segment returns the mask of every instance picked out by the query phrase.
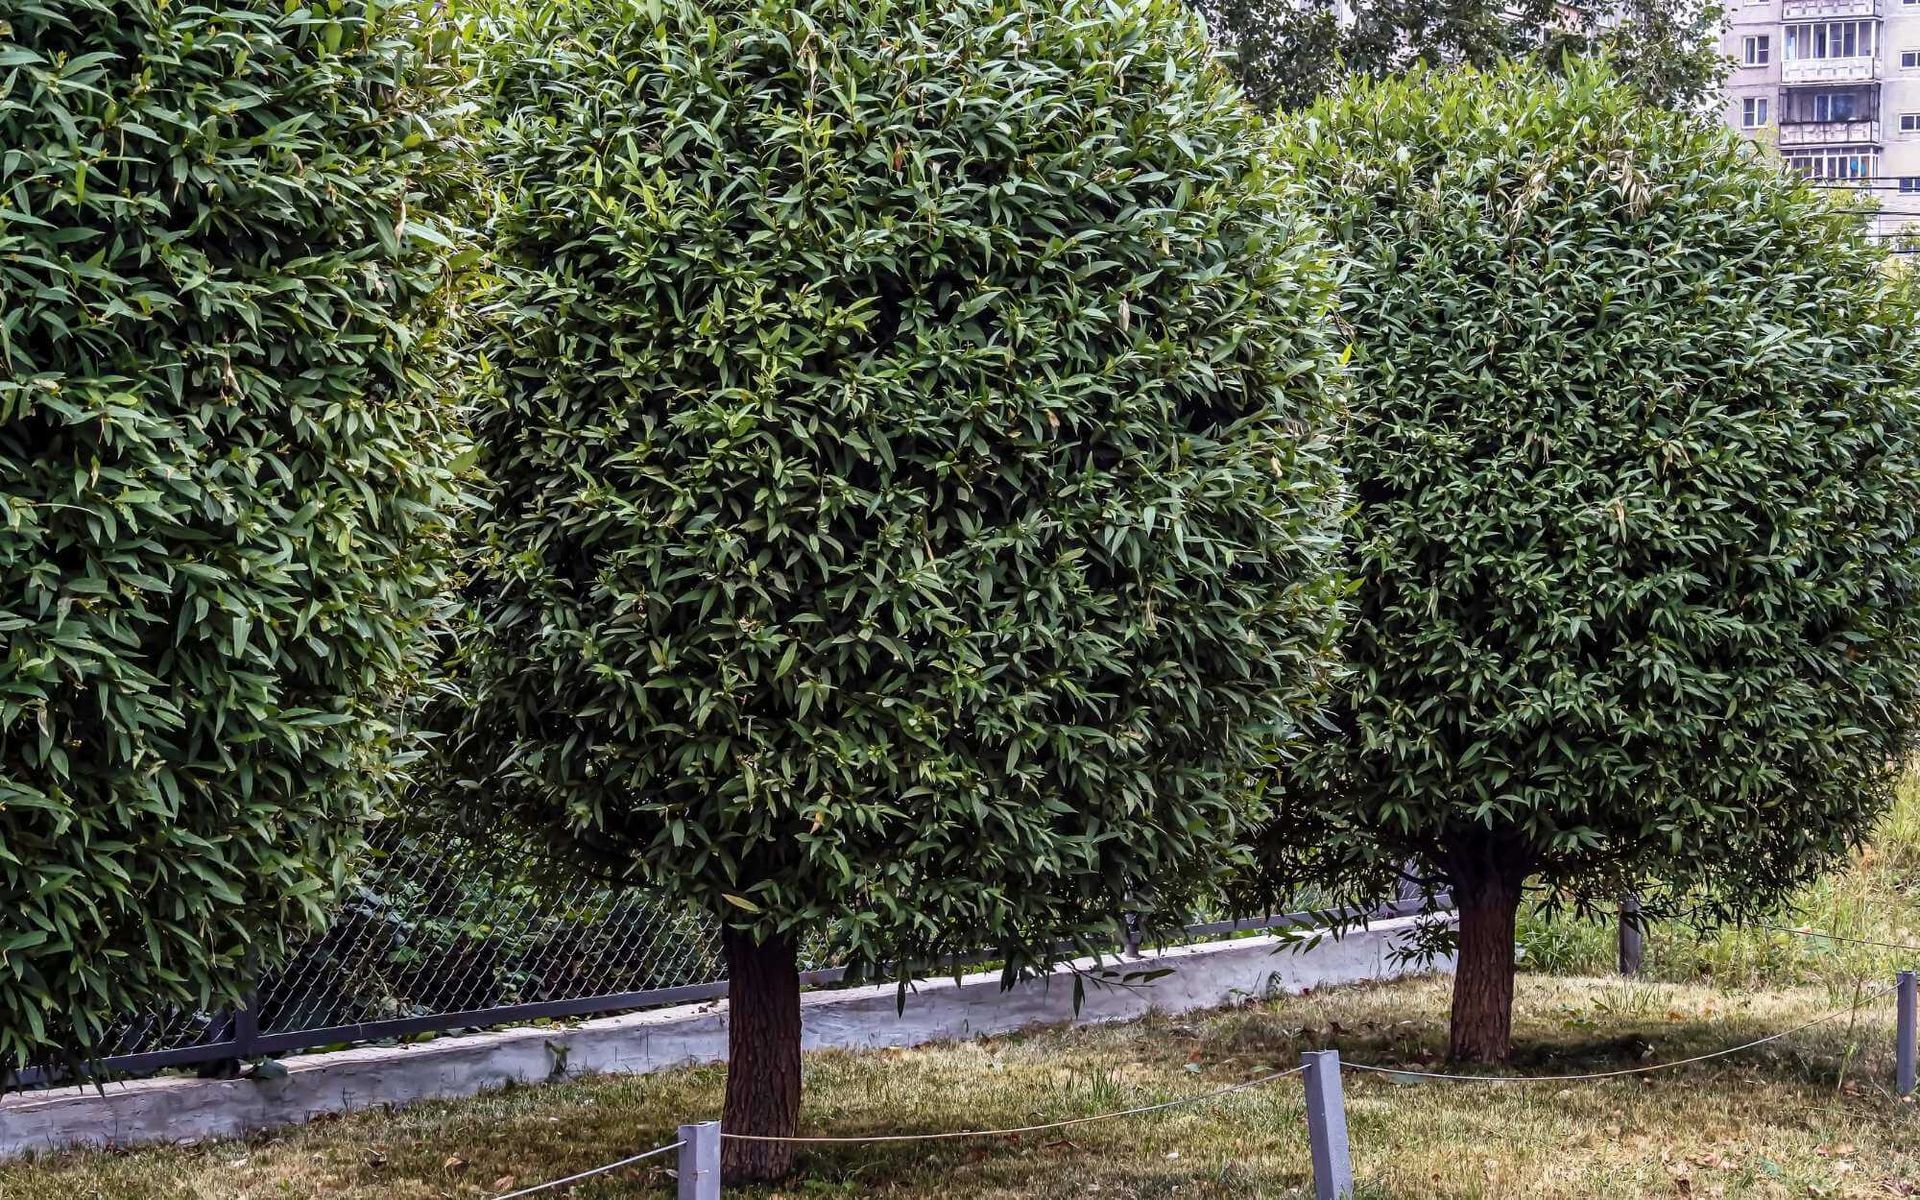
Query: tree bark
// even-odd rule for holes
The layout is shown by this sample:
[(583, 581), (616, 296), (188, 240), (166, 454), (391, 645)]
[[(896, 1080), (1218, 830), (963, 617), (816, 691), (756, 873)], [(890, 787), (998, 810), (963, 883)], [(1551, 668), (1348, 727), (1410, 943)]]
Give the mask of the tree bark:
[(1459, 921), (1457, 959), (1452, 998), (1449, 1055), (1454, 1061), (1504, 1063), (1510, 1055), (1517, 915), (1524, 876), (1514, 867), (1497, 862), (1490, 853), (1456, 865), (1451, 872)]
[[(749, 935), (726, 929), (721, 936), (728, 969), (728, 1059), (722, 1133), (790, 1137), (797, 1132), (801, 1090), (801, 1020), (796, 945), (791, 937), (781, 936), (756, 943)], [(792, 1170), (796, 1154), (793, 1143), (726, 1139), (722, 1142), (721, 1180), (728, 1186), (780, 1180)]]

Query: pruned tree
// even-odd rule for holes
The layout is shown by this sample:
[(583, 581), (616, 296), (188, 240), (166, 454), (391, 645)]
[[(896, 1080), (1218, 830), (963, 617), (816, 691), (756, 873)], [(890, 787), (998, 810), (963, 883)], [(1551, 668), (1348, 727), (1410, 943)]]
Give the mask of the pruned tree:
[[(1113, 938), (1125, 910), (1227, 854), (1259, 810), (1254, 787), (1325, 693), (1339, 588), (1329, 569), (1341, 497), (1327, 439), (1334, 416), (1330, 269), (1195, 19), (1175, 2), (579, 0), (537, 5), (503, 24), (491, 91), (499, 122), (488, 167), (504, 194), (491, 231), (501, 284), (486, 313), (485, 348), (499, 385), (474, 416), (492, 496), (466, 589), (474, 616), (457, 665), (468, 704), (452, 742), (481, 816), (504, 811), (589, 869), (702, 906), (722, 921), (731, 989), (726, 1129), (742, 1135), (791, 1135), (800, 1103), (799, 946), (819, 933), (859, 968), (906, 981), (958, 951), (995, 951), (1011, 979)], [(791, 1144), (728, 1140), (725, 1171), (735, 1181), (784, 1174)]]
[(0, 0), (0, 1073), (39, 1058), (95, 1059), (115, 1022), (138, 1013), (234, 1001), (290, 938), (323, 920), (364, 821), (410, 750), (396, 722), (422, 664), (420, 633), (443, 584), (457, 424), (443, 386), (442, 328), (451, 239), (434, 206), (455, 182), (447, 144), (454, 79), (425, 11), (371, 0), (340, 0), (323, 14), (278, 4), (169, 5), (148, 0)]
[(1586, 65), (1558, 78), (1530, 68), (1426, 73), (1352, 89), (1290, 123), (1282, 148), (1349, 264), (1342, 288), (1353, 337), (1354, 394), (1343, 458), (1357, 502), (1347, 522), (1348, 567), (1357, 584), (1332, 734), (1286, 778), (1279, 816), (1260, 840), (1267, 889), (1319, 879), (1359, 902), (1386, 890), (1405, 862), (1425, 883), (1450, 887), (1460, 916), (1450, 1049), (1457, 1059), (1498, 1060), (1509, 1054), (1515, 918), (1530, 879), (1548, 902), (1590, 910), (1636, 890), (1649, 916), (1684, 912), (1704, 924), (1763, 914), (1856, 843), (1889, 801), (1920, 698), (1915, 296), (1848, 210), (1754, 154), (1729, 131), (1651, 107), (1603, 68)]

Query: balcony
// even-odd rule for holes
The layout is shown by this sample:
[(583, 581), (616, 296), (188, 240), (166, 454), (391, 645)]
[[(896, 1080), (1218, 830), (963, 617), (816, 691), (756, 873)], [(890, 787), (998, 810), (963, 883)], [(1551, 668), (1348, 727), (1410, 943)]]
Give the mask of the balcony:
[(1880, 126), (1877, 120), (1811, 121), (1796, 122), (1783, 120), (1778, 127), (1778, 145), (1782, 149), (1844, 144), (1855, 145), (1880, 144)]
[(1879, 60), (1877, 56), (1856, 56), (1840, 58), (1794, 58), (1782, 62), (1782, 83), (1791, 84), (1872, 81), (1879, 78)]
[(1782, 0), (1781, 17), (1782, 22), (1868, 17), (1880, 17), (1882, 13), (1882, 0)]

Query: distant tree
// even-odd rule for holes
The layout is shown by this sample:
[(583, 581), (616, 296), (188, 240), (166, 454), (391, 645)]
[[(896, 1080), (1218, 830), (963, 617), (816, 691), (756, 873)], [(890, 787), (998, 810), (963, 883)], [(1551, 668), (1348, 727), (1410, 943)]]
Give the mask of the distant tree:
[(395, 725), (422, 668), (421, 634), (443, 586), (457, 429), (441, 329), (453, 240), (436, 203), (452, 184), (453, 78), (437, 31), (413, 5), (344, 0), (318, 11), (272, 3), (163, 4), (157, 0), (0, 0), (0, 1070), (50, 1056), (97, 1057), (114, 1023), (136, 1013), (237, 1001), (255, 967), (323, 919), (365, 822), (411, 749)]
[(1345, 542), (1356, 590), (1331, 736), (1284, 777), (1277, 818), (1259, 839), (1266, 892), (1317, 882), (1359, 903), (1388, 893), (1403, 864), (1425, 883), (1450, 887), (1460, 916), (1450, 1049), (1458, 1059), (1497, 1060), (1508, 1055), (1516, 914), (1530, 879), (1547, 902), (1587, 910), (1636, 889), (1650, 914), (1686, 912), (1705, 925), (1766, 913), (1858, 841), (1889, 802), (1920, 702), (1920, 361), (1913, 284), (1862, 233), (1859, 217), (1754, 154), (1729, 131), (1648, 106), (1603, 68), (1587, 65), (1556, 78), (1530, 68), (1414, 74), (1352, 89), (1288, 123), (1282, 147), (1348, 264), (1343, 280), (1355, 383), (1343, 456), (1355, 497)]
[(1340, 20), (1329, 0), (1194, 0), (1250, 97), (1264, 108), (1302, 108), (1348, 79), (1380, 79), (1416, 66), (1466, 65), (1487, 68), (1505, 59), (1530, 58), (1554, 66), (1570, 58), (1604, 56), (1653, 103), (1677, 109), (1696, 109), (1716, 95), (1728, 67), (1718, 48), (1723, 13), (1719, 4), (1697, 0), (1603, 0), (1578, 6), (1550, 0), (1351, 0), (1348, 19)]
[[(524, 10), (507, 30), (493, 92), (501, 123), (488, 166), (505, 194), (492, 231), (502, 285), (485, 314), (485, 349), (501, 385), (473, 417), (493, 495), (467, 591), (475, 613), (459, 668), (470, 706), (455, 742), (485, 812), (505, 811), (590, 869), (702, 906), (721, 920), (731, 989), (726, 1128), (740, 1134), (791, 1135), (800, 1094), (798, 944), (821, 930), (859, 967), (907, 980), (963, 949), (998, 952), (1010, 979), (1113, 937), (1125, 909), (1231, 850), (1259, 809), (1253, 785), (1324, 697), (1339, 589), (1329, 568), (1341, 497), (1328, 439), (1336, 413), (1330, 267), (1195, 18), (1172, 0), (1006, 4), (1003, 0), (570, 0)], [(734, 1180), (780, 1176), (793, 1160), (791, 1144), (729, 1140), (725, 1171)]]

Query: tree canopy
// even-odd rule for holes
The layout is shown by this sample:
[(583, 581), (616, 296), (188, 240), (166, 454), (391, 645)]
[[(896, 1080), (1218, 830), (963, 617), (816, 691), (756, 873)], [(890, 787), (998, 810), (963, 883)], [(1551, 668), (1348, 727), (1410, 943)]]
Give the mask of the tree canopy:
[(1321, 0), (1194, 0), (1251, 98), (1265, 108), (1303, 108), (1349, 79), (1379, 79), (1418, 66), (1462, 65), (1486, 68), (1508, 59), (1530, 59), (1549, 67), (1588, 56), (1607, 59), (1653, 103), (1681, 110), (1696, 109), (1715, 97), (1728, 67), (1718, 48), (1722, 6), (1693, 0), (1601, 0), (1576, 6), (1552, 0), (1349, 0), (1346, 20)]
[(1651, 884), (1650, 908), (1724, 921), (1766, 912), (1860, 838), (1889, 800), (1920, 698), (1915, 306), (1909, 275), (1891, 271), (1853, 212), (1756, 155), (1729, 131), (1652, 107), (1605, 69), (1586, 65), (1556, 79), (1534, 68), (1432, 72), (1354, 88), (1289, 122), (1283, 152), (1305, 179), (1321, 223), (1348, 261), (1342, 294), (1353, 337), (1354, 392), (1342, 456), (1357, 500), (1346, 525), (1347, 566), (1357, 586), (1332, 734), (1287, 777), (1280, 817), (1262, 838), (1270, 882), (1316, 878), (1354, 892), (1383, 887), (1402, 863), (1452, 888), (1463, 915), (1454, 1050), (1475, 1058), (1505, 1054), (1506, 1026), (1462, 1021), (1461, 997), (1512, 966), (1512, 914), (1523, 880), (1535, 876), (1552, 900), (1584, 906)]
[(501, 274), (484, 346), (499, 383), (474, 416), (493, 495), (467, 591), (475, 617), (461, 655), (469, 708), (456, 743), (486, 786), (477, 792), (595, 869), (684, 896), (725, 919), (737, 981), (810, 931), (827, 931), (850, 961), (907, 978), (951, 951), (993, 948), (1015, 975), (1112, 933), (1123, 909), (1229, 850), (1258, 809), (1253, 783), (1314, 712), (1328, 682), (1338, 588), (1329, 568), (1341, 494), (1328, 437), (1336, 414), (1330, 268), (1195, 18), (1173, 1), (595, 2), (538, 5), (511, 25), (493, 91), (501, 122), (488, 170), (503, 192), (492, 232)]
[(454, 421), (440, 383), (438, 328), (450, 239), (435, 217), (448, 79), (416, 11), (373, 0), (343, 0), (327, 10), (65, 0), (0, 1), (0, 722), (0, 1070), (51, 1054), (96, 1055), (110, 1023), (134, 1013), (231, 1001), (290, 934), (322, 920), (363, 821), (404, 752), (392, 721), (419, 668), (419, 633), (442, 583)]

